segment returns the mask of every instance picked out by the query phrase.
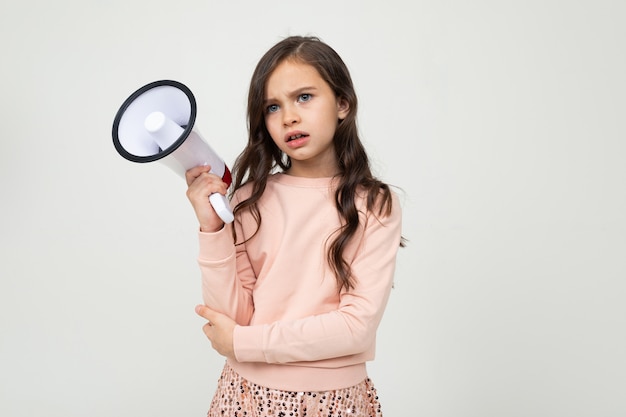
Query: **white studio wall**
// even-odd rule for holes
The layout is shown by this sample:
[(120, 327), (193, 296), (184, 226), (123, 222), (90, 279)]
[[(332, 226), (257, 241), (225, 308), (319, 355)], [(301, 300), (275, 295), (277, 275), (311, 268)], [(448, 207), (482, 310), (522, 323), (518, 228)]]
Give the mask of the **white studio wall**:
[(273, 44), (289, 34), (315, 34), (335, 48), (350, 68), (359, 96), (359, 127), (378, 176), (399, 188), (404, 208), (404, 234), (410, 242), (399, 254), (395, 288), (379, 332), (377, 359), (368, 366), (388, 417), (619, 416), (626, 414), (626, 332), (626, 192), (626, 140), (624, 129), (626, 86), (626, 4), (616, 1), (470, 2), (374, 1), (254, 2), (179, 1), (47, 2), (39, 1), (0, 5), (2, 151), (0, 155), (0, 416), (205, 416), (223, 361), (209, 346), (193, 308), (200, 300), (195, 216), (185, 196), (185, 181), (160, 164), (132, 164), (117, 155), (111, 136), (113, 118), (126, 97), (140, 86), (159, 79), (180, 80), (193, 91), (197, 102), (196, 126), (229, 165), (243, 148), (246, 136), (245, 106), (248, 83), (257, 60)]

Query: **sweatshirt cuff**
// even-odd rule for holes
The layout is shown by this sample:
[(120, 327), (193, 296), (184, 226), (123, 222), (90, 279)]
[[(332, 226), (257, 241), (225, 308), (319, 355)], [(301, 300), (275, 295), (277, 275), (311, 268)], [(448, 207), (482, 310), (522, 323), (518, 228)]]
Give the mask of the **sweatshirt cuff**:
[(238, 325), (234, 328), (233, 337), (233, 341), (235, 357), (238, 362), (268, 362), (263, 352), (263, 332), (264, 326), (260, 325), (252, 326), (242, 326)]
[(225, 260), (234, 254), (234, 242), (232, 234), (232, 228), (231, 224), (226, 224), (223, 228), (216, 232), (209, 233), (207, 232), (198, 232), (199, 242), (199, 260), (204, 261), (212, 262)]

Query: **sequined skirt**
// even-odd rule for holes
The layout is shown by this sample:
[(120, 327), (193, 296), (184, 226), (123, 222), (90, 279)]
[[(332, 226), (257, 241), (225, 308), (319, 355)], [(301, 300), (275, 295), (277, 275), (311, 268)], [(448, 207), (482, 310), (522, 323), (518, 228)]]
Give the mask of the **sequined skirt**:
[(369, 378), (354, 386), (341, 389), (318, 392), (304, 392), (286, 391), (267, 388), (248, 381), (235, 372), (227, 363), (223, 370), (219, 380), (216, 392), (207, 415), (209, 417), (337, 417), (342, 416), (365, 417), (382, 417), (382, 412), (376, 390)]

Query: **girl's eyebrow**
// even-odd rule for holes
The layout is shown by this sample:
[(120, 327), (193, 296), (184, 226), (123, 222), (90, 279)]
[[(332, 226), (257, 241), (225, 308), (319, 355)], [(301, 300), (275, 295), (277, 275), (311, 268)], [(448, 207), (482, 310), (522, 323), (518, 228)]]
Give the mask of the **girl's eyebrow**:
[[(295, 90), (292, 91), (287, 94), (288, 97), (292, 97), (297, 96), (301, 94), (306, 91), (313, 91), (317, 90), (317, 87), (313, 86), (306, 86), (304, 87), (300, 87)], [(264, 100), (264, 104), (268, 104), (268, 103), (277, 101), (275, 98), (271, 97), (269, 98), (265, 98)]]

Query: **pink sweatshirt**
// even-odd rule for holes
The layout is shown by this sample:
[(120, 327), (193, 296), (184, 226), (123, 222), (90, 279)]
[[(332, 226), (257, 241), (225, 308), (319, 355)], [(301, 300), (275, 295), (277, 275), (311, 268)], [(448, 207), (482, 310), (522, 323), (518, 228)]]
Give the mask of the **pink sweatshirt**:
[[(338, 293), (336, 279), (326, 260), (326, 243), (340, 224), (330, 178), (305, 178), (276, 173), (268, 181), (266, 189), (258, 205), (262, 216), (262, 224), (255, 237), (256, 224), (250, 213), (245, 213), (232, 224), (236, 227), (238, 243), (250, 238), (245, 244), (234, 245), (230, 225), (215, 233), (199, 233), (199, 263), (202, 274), (202, 291), (205, 304), (228, 315), (238, 323), (234, 333), (235, 360), (228, 362), (240, 375), (252, 382), (271, 388), (293, 391), (318, 391), (342, 388), (357, 384), (367, 377), (365, 362), (374, 359), (376, 333), (392, 287), (396, 256), (401, 236), (401, 209), (397, 196), (393, 194), (393, 209), (390, 216), (377, 219), (372, 213), (364, 213), (364, 200), (359, 200), (361, 226), (344, 254), (357, 281), (356, 288)], [(239, 190), (233, 200), (233, 206), (251, 193), (249, 185)]]

